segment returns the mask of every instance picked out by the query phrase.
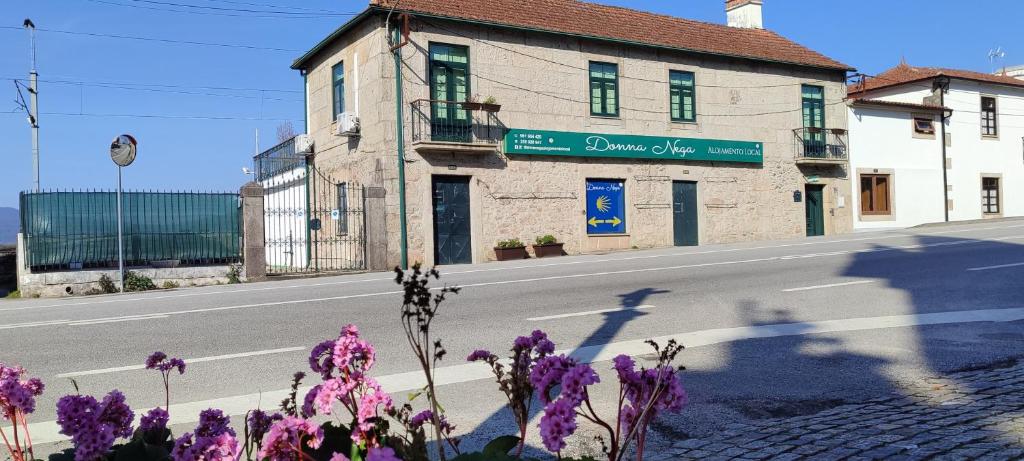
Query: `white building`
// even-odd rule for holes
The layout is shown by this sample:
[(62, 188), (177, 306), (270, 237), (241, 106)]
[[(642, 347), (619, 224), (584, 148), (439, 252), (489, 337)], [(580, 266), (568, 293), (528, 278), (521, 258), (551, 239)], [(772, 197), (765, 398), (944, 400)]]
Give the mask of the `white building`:
[(854, 227), (858, 229), (907, 227), (934, 222), (971, 220), (998, 217), (1024, 216), (1024, 81), (1007, 76), (957, 70), (901, 65), (849, 87), (850, 172), (853, 185)]

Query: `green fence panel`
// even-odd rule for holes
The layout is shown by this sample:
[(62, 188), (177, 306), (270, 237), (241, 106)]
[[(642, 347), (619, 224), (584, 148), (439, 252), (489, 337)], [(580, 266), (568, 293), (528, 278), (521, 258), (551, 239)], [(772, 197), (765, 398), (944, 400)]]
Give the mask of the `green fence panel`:
[[(233, 193), (171, 192), (124, 192), (123, 197), (125, 260), (127, 266), (146, 266), (155, 261), (177, 260), (180, 265), (199, 265), (233, 263), (240, 261), (241, 249), (241, 228), (238, 195)], [(34, 272), (82, 268), (116, 267), (118, 263), (117, 236), (117, 192), (96, 191), (86, 192), (55, 192), (22, 193), (20, 198), (21, 224), (25, 239), (28, 264)]]

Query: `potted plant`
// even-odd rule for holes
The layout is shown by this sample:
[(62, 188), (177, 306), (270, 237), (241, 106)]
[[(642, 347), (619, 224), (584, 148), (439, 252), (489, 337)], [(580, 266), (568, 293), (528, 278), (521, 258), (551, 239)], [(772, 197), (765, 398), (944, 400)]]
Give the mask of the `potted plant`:
[(474, 95), (470, 97), (465, 102), (461, 103), (462, 109), (468, 111), (478, 111), (482, 109), (483, 104), (479, 102), (479, 95)]
[(528, 257), (524, 243), (517, 239), (507, 239), (498, 242), (495, 248), (496, 257), (498, 261), (503, 261), (523, 259)]
[(490, 96), (481, 103), (481, 110), (487, 112), (496, 113), (500, 111), (501, 107), (497, 100), (494, 96)]
[(540, 258), (557, 256), (561, 256), (564, 254), (563, 247), (564, 243), (559, 243), (553, 235), (547, 235), (536, 237), (533, 249), (536, 257)]

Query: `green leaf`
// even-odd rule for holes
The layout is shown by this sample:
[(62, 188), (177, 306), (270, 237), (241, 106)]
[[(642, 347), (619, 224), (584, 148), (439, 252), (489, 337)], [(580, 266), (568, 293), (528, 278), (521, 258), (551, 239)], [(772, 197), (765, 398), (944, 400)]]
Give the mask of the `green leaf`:
[(484, 448), (482, 452), (485, 455), (492, 455), (494, 456), (507, 454), (517, 447), (521, 439), (519, 437), (510, 435), (504, 435), (496, 438), (488, 443)]

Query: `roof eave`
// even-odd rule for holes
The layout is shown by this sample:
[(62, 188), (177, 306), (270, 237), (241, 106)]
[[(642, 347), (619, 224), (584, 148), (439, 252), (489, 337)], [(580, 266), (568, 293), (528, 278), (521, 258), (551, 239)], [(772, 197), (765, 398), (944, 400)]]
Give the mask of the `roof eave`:
[(777, 60), (737, 54), (721, 53), (655, 44), (594, 35), (580, 34), (541, 28), (515, 25), (497, 22), (477, 20), (415, 11), (402, 11), (402, 12), (429, 18), (479, 25), (497, 27), (514, 30), (545, 33), (578, 38), (642, 47), (691, 53), (708, 56), (728, 57), (754, 61), (790, 65), (816, 69), (847, 72), (853, 72), (857, 70), (846, 64), (841, 64), (837, 66), (824, 66), (781, 60)]
[[(853, 67), (841, 63), (837, 66), (825, 66), (781, 60), (775, 60), (751, 56), (725, 53), (718, 53), (687, 48), (662, 45), (584, 34), (580, 34), (541, 28), (522, 26), (490, 21), (477, 20), (429, 13), (411, 10), (395, 9), (394, 13), (406, 13), (434, 19), (524, 31), (545, 33), (571, 37), (665, 50), (678, 51), (702, 55), (736, 58), (754, 61), (790, 65), (823, 70), (849, 72), (857, 71)], [(358, 15), (350, 20), (320, 42), (316, 46), (294, 61), (291, 67), (295, 69), (300, 69), (314, 56), (325, 48), (332, 42), (363, 20), (375, 13), (391, 10), (372, 5)]]
[(919, 104), (884, 101), (854, 98), (848, 102), (853, 106), (866, 106), (874, 108), (897, 110), (922, 111), (940, 113), (947, 112), (952, 113), (953, 109), (945, 107), (929, 106)]
[(300, 70), (316, 55), (328, 46), (335, 40), (349, 31), (364, 20), (383, 9), (372, 5), (367, 8), (350, 19), (308, 51), (294, 61), (291, 66), (292, 69)]

